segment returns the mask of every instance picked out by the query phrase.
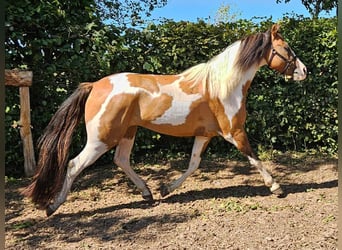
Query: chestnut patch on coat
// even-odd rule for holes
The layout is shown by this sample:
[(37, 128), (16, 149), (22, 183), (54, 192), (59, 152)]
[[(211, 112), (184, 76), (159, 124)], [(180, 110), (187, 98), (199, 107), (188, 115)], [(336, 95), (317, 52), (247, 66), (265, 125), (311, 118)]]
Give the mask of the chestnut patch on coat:
[(203, 87), (202, 83), (193, 85), (195, 84), (193, 83), (195, 82), (181, 81), (179, 84), (181, 90), (185, 93), (190, 95), (193, 94), (199, 94), (197, 93), (203, 94)]
[(135, 87), (144, 89), (150, 93), (159, 92), (159, 88), (158, 83), (156, 79), (153, 75), (132, 74), (128, 74), (127, 77), (128, 82), (129, 82), (131, 87)]
[(110, 82), (109, 78), (107, 77), (93, 83), (93, 88), (86, 102), (85, 111), (85, 121), (88, 122), (93, 119), (96, 114), (100, 111), (101, 107), (102, 103), (103, 104), (113, 88), (113, 86)]
[(164, 93), (157, 97), (152, 97), (151, 95), (145, 94), (141, 94), (139, 97), (139, 115), (141, 120), (144, 121), (152, 121), (163, 115), (170, 107), (171, 108), (173, 97)]
[(210, 100), (209, 104), (210, 108), (214, 114), (216, 118), (219, 125), (220, 130), (223, 135), (227, 135), (230, 133), (231, 125), (229, 120), (226, 114), (225, 113), (225, 109), (223, 105), (219, 99), (218, 98), (214, 98), (216, 99)]
[(139, 125), (144, 125), (146, 121), (151, 121), (162, 115), (171, 105), (172, 101), (172, 97), (166, 94), (153, 98), (150, 94), (142, 93), (139, 95), (128, 94), (122, 93), (124, 94), (115, 95), (109, 102), (103, 114), (100, 118), (99, 135), (99, 139), (103, 142), (110, 148), (116, 145), (120, 140), (127, 133), (126, 128)]
[(232, 123), (231, 134), (233, 137), (237, 145), (236, 145), (238, 149), (242, 152), (247, 155), (251, 155), (253, 153), (250, 145), (248, 139), (247, 135), (244, 129), (244, 125), (246, 118), (247, 114), (246, 109), (246, 100), (249, 87), (250, 87), (251, 81), (247, 81), (243, 86), (242, 90), (243, 96), (241, 103), (240, 108), (236, 115), (232, 118)]
[(136, 107), (134, 100), (137, 96), (130, 94), (120, 94), (114, 96), (109, 102), (103, 114), (100, 118), (100, 122), (98, 130), (99, 134), (99, 139), (103, 142), (110, 148), (118, 144), (122, 137), (126, 134), (128, 127), (132, 127), (132, 119), (134, 111)]
[(144, 89), (149, 92), (151, 93), (155, 93), (160, 91), (159, 85), (163, 85), (170, 84), (177, 80), (178, 78), (180, 78), (175, 75), (162, 75), (164, 76), (158, 75), (138, 74), (129, 74), (128, 73), (127, 78), (130, 83), (130, 86)]

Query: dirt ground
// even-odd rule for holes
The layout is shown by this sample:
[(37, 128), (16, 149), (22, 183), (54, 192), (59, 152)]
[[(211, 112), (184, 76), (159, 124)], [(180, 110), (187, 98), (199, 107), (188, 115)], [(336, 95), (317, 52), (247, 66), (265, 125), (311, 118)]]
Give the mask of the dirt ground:
[(29, 183), (28, 179), (6, 181), (5, 224), (5, 245), (6, 249), (139, 249), (337, 249), (337, 227), (338, 201), (337, 160), (333, 158), (301, 157), (295, 154), (283, 154), (263, 163), (281, 184), (287, 195), (283, 198), (272, 195), (264, 185), (261, 175), (246, 163), (219, 159), (213, 160), (203, 160), (195, 174), (188, 178), (182, 187), (161, 200), (158, 188), (162, 182), (166, 183), (178, 177), (186, 168), (187, 160), (176, 160), (166, 164), (146, 165), (138, 164), (134, 166), (141, 177), (146, 180), (152, 191), (156, 202), (152, 205), (143, 201), (140, 194), (119, 168), (113, 166), (91, 167), (82, 173), (75, 183), (67, 201), (48, 219), (43, 211), (36, 210), (32, 204), (20, 195), (19, 190)]

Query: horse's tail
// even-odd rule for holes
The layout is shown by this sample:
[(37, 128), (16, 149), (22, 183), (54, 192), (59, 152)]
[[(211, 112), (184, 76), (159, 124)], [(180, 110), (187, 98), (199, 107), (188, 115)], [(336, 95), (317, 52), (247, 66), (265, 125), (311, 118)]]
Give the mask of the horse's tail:
[(51, 120), (46, 128), (44, 133), (40, 138), (38, 143), (39, 157), (35, 176), (33, 178), (33, 182), (21, 192), (21, 193), (29, 198), (41, 209), (46, 209), (46, 208), (61, 190), (64, 181), (66, 168), (68, 161), (68, 151), (71, 143), (73, 131), (79, 123), (84, 114), (85, 108), (85, 103), (92, 89), (92, 83), (82, 83), (70, 97), (64, 101)]

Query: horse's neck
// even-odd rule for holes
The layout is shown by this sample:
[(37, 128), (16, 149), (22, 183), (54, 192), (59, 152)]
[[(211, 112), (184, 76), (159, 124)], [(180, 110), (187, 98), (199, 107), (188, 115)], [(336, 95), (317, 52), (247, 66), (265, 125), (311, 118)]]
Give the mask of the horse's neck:
[(239, 81), (229, 95), (223, 99), (220, 99), (220, 101), (224, 107), (225, 113), (231, 124), (232, 124), (234, 115), (235, 116), (241, 112), (245, 112), (245, 108), (246, 106), (245, 104), (247, 96), (247, 93), (251, 83), (259, 67), (255, 67), (250, 69), (242, 75), (241, 76)]

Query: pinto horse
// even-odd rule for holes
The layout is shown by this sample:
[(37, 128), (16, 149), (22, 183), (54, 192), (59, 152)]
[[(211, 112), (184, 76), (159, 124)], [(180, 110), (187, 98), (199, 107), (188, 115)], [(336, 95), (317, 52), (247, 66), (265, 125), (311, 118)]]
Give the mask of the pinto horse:
[[(103, 154), (116, 146), (114, 161), (127, 175), (140, 190), (144, 199), (153, 201), (152, 194), (145, 182), (132, 170), (129, 161), (138, 125), (163, 134), (182, 137), (195, 137), (188, 169), (181, 177), (168, 185), (163, 185), (160, 190), (162, 198), (180, 186), (199, 166), (202, 154), (212, 137), (220, 136), (237, 147), (249, 160), (250, 164), (258, 169), (264, 180), (266, 186), (270, 187), (271, 193), (282, 194), (281, 187), (271, 176), (251, 149), (244, 127), (246, 116), (246, 102), (247, 92), (258, 69), (265, 65), (294, 80), (304, 80), (306, 76), (306, 68), (279, 33), (279, 25), (275, 24), (267, 32), (251, 35), (230, 45), (224, 51), (207, 62), (192, 67), (177, 75), (162, 75), (127, 73), (121, 73), (108, 76), (94, 83), (82, 83), (76, 90), (61, 106), (51, 120), (39, 141), (39, 157), (36, 174), (32, 182), (22, 193), (28, 197), (41, 209), (45, 209), (48, 217), (54, 213), (65, 200), (75, 178), (88, 166), (92, 164)], [(68, 161), (68, 153), (73, 131), (84, 115), (87, 137), (87, 142), (83, 150), (72, 160)]]

